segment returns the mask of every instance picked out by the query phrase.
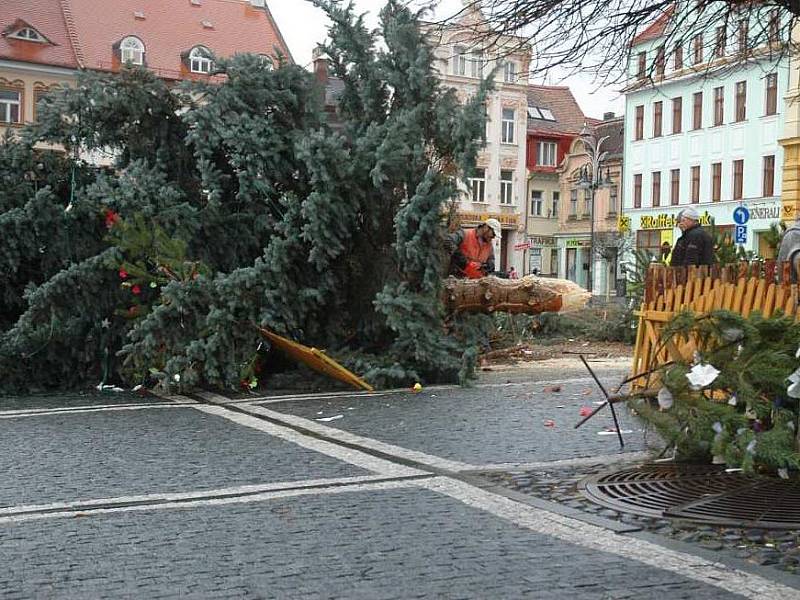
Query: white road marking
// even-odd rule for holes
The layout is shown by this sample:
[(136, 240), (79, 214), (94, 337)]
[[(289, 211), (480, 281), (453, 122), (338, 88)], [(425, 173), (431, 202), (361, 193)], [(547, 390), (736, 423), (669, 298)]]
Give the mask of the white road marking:
[(622, 462), (635, 462), (648, 460), (653, 454), (646, 451), (639, 451), (633, 452), (604, 455), (547, 461), (523, 463), (501, 463), (478, 465), (474, 465), (473, 469), (477, 471), (509, 471), (569, 467), (591, 466), (597, 464), (610, 465)]
[[(446, 459), (361, 436), (339, 429), (327, 426), (311, 420), (270, 410), (260, 406), (244, 406), (239, 408), (252, 414), (266, 417), (328, 437), (337, 441), (360, 446), (364, 448), (421, 464), (433, 468), (451, 471), (475, 470), (473, 465), (466, 463)], [(302, 439), (308, 439), (308, 437), (297, 434)]]
[(300, 446), (373, 472), (392, 477), (404, 477), (424, 474), (427, 472), (402, 465), (333, 443), (301, 434), (289, 428), (272, 424), (256, 417), (235, 412), (223, 407), (197, 404), (190, 407), (196, 410), (224, 418), (238, 424), (258, 430), (273, 436), (296, 444)]
[(324, 486), (335, 486), (352, 485), (385, 479), (384, 475), (367, 475), (361, 476), (276, 482), (264, 484), (245, 485), (186, 492), (170, 492), (81, 500), (43, 504), (22, 505), (0, 508), (0, 519), (15, 516), (19, 516), (23, 513), (45, 513), (82, 512), (88, 510), (96, 510), (96, 507), (109, 507), (116, 504), (145, 503), (156, 505), (171, 502), (177, 502), (211, 498), (215, 497), (249, 495), (285, 490), (289, 488), (299, 489), (308, 488), (318, 488)]
[(235, 504), (246, 504), (278, 499), (314, 495), (339, 494), (351, 492), (356, 492), (413, 488), (418, 480), (402, 480), (370, 482), (360, 484), (321, 488), (298, 489), (266, 492), (242, 496), (236, 496), (224, 498), (200, 498), (177, 503), (173, 502), (81, 510), (67, 510), (56, 512), (12, 515), (8, 516), (0, 516), (0, 525), (11, 524), (47, 519), (85, 517), (118, 513), (160, 510), (176, 510), (212, 506), (221, 506)]
[[(250, 403), (269, 404), (305, 400), (362, 398), (377, 397), (399, 394), (413, 394), (409, 388), (397, 388), (372, 392), (347, 391), (335, 392), (306, 393), (265, 396), (258, 396), (238, 398), (229, 398), (217, 395), (214, 401), (223, 404), (233, 404)], [(463, 390), (527, 386), (552, 385), (574, 383), (591, 383), (595, 381), (590, 377), (577, 377), (566, 379), (497, 383), (483, 383), (468, 387), (457, 385), (439, 385), (425, 386), (421, 393), (452, 390)], [(197, 396), (204, 397), (205, 392), (197, 392)], [(605, 374), (601, 373), (601, 377)]]
[(614, 554), (714, 586), (745, 597), (761, 600), (779, 600), (800, 599), (800, 591), (764, 578), (689, 554), (671, 550), (650, 542), (632, 537), (617, 535), (601, 527), (516, 502), (507, 498), (450, 478), (438, 477), (430, 479), (417, 481), (416, 485), (459, 500), (465, 504), (492, 514), (535, 532), (555, 537), (566, 542), (594, 550)]
[(26, 411), (6, 411), (0, 412), (0, 419), (10, 419), (41, 416), (82, 414), (86, 413), (97, 412), (131, 411), (153, 409), (176, 408), (186, 408), (186, 406), (177, 404), (154, 403), (152, 404), (124, 405), (111, 405), (99, 407), (93, 406), (87, 406), (57, 409), (33, 409)]

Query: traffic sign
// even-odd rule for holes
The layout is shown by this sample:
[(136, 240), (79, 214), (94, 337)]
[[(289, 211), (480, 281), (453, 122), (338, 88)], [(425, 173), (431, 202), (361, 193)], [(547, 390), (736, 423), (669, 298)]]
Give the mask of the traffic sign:
[(744, 225), (735, 225), (735, 244), (742, 244), (746, 243), (747, 237), (747, 227)]
[(735, 223), (741, 226), (745, 225), (749, 221), (750, 217), (750, 213), (748, 209), (744, 206), (738, 206), (733, 212), (733, 219)]

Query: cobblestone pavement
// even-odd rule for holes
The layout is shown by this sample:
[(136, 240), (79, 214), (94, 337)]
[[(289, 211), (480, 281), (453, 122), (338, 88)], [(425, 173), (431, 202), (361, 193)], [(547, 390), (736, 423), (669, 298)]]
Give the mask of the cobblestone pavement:
[[(597, 436), (608, 420), (574, 432), (578, 408), (599, 399), (589, 381), (563, 382), (561, 392), (544, 392), (546, 384), (492, 385), (471, 389), (441, 388), (416, 395), (401, 393), (366, 396), (337, 396), (299, 400), (241, 401), (205, 394), (195, 404), (122, 406), (33, 413), (0, 410), (0, 472), (4, 473), (0, 502), (0, 598), (579, 598), (800, 598), (797, 583), (754, 568), (734, 568), (677, 545), (666, 546), (560, 512), (556, 505), (525, 503), (495, 490), (488, 479), (475, 479), (476, 466), (534, 463), (559, 464), (641, 458), (641, 433), (635, 420), (627, 415), (623, 426), (635, 429), (622, 456), (613, 436)], [(553, 429), (542, 424), (547, 417), (557, 421)]]

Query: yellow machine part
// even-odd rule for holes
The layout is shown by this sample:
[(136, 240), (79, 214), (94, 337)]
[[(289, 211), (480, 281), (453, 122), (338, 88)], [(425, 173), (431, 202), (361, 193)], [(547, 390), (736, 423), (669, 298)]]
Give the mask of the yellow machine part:
[(280, 350), (290, 357), (314, 370), (332, 378), (350, 385), (358, 389), (369, 391), (374, 391), (373, 387), (365, 381), (326, 355), (323, 351), (305, 346), (263, 328), (258, 328), (259, 332), (276, 348)]

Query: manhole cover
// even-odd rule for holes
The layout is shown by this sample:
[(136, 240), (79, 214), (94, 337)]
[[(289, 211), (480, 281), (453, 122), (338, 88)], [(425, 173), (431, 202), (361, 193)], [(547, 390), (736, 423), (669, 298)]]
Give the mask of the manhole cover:
[(718, 525), (788, 529), (800, 528), (800, 483), (761, 477), (745, 476), (739, 473), (726, 473), (722, 467), (707, 465), (672, 465), (648, 465), (610, 473), (594, 475), (580, 482), (579, 489), (590, 500), (618, 511), (659, 518), (670, 517)]

